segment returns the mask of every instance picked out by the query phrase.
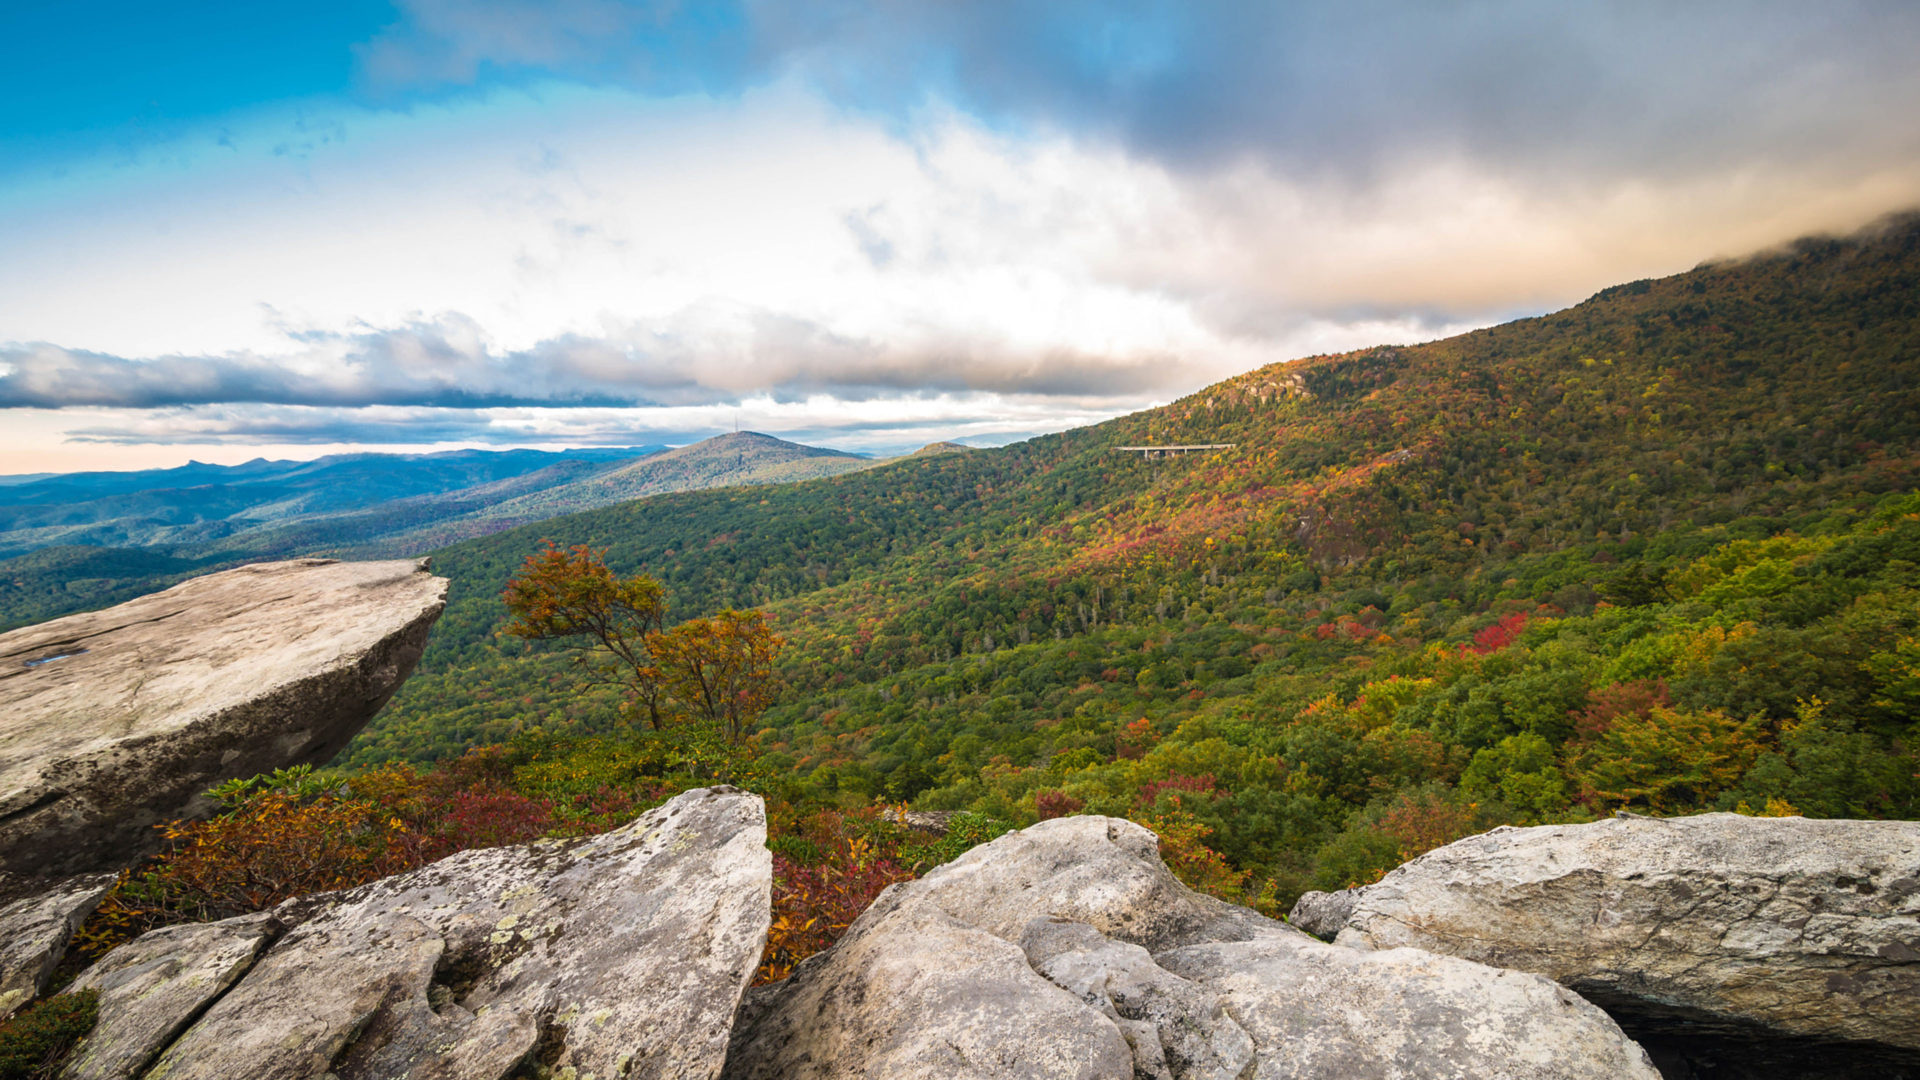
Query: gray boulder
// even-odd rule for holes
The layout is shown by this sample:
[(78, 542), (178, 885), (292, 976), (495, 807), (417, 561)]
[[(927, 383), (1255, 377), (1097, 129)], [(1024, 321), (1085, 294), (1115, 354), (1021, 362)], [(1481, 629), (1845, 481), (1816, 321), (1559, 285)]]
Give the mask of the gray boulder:
[(1288, 924), (1323, 940), (1332, 941), (1345, 926), (1358, 898), (1359, 890), (1350, 888), (1331, 892), (1310, 891), (1302, 895), (1288, 914)]
[(1223, 996), (1164, 969), (1142, 946), (1116, 941), (1084, 923), (1044, 916), (1028, 923), (1021, 944), (1029, 964), (1055, 986), (1070, 992), (1105, 1015), (1124, 1036), (1133, 1054), (1133, 1073), (1157, 1078), (1190, 1077), (1196, 1080), (1236, 1080), (1256, 1058), (1256, 1045), (1235, 1018), (1227, 1013)]
[[(463, 852), (416, 871), (351, 890), (288, 902), (268, 915), (151, 933), (108, 955), (86, 978), (101, 991), (101, 1020), (68, 1065), (67, 1077), (231, 1078), (394, 1077), (488, 1080), (516, 1075), (710, 1079), (720, 1072), (732, 1018), (759, 958), (769, 921), (771, 867), (761, 800), (729, 787), (689, 791), (628, 826), (594, 838)], [(262, 935), (281, 935), (254, 960)]]
[[(1663, 819), (1629, 815), (1585, 825), (1502, 828), (1428, 852), (1362, 891), (1337, 941), (1363, 950), (1412, 947), (1549, 976), (1594, 1000), (1650, 1039), (1721, 1040), (1711, 1054), (1722, 1061), (1770, 1037), (1814, 1045), (1812, 1069), (1844, 1057), (1844, 1044), (1873, 1044), (1900, 1052), (1920, 1050), (1920, 822), (1757, 818), (1720, 813)], [(1920, 1056), (1869, 1054), (1876, 1070), (1897, 1067), (1919, 1076)]]
[(1129, 822), (1085, 815), (1048, 821), (981, 846), (918, 881), (893, 886), (853, 925), (837, 946), (802, 963), (787, 981), (752, 992), (736, 1025), (725, 1075), (731, 1080), (890, 1077), (1278, 1078), (1317, 1077), (1655, 1078), (1645, 1054), (1601, 1011), (1547, 979), (1410, 950), (1375, 955), (1330, 946), (1250, 911), (1190, 891), (1165, 869), (1153, 834)]
[(775, 988), (752, 991), (737, 1020), (725, 1076), (781, 1078), (863, 1077), (905, 1080), (918, 1077), (1055, 1077), (1076, 1080), (1132, 1075), (1133, 1055), (1117, 1027), (1031, 969), (1020, 946), (983, 932), (932, 907), (913, 906), (864, 921), (864, 932), (849, 935), (829, 953), (804, 961), (798, 973)]
[(248, 566), (208, 575), (106, 610), (71, 616), (0, 635), (0, 870), (25, 875), (55, 875), (122, 869), (157, 849), (159, 822), (209, 812), (206, 789), (226, 779), (330, 759), (385, 704), (421, 656), (429, 629), (443, 608), (447, 582), (428, 573), (426, 560), (355, 563), (305, 559)]
[(115, 874), (84, 875), (66, 879), (20, 878), (0, 873), (0, 1019), (7, 1017), (40, 994), (67, 950), (70, 939), (115, 883)]

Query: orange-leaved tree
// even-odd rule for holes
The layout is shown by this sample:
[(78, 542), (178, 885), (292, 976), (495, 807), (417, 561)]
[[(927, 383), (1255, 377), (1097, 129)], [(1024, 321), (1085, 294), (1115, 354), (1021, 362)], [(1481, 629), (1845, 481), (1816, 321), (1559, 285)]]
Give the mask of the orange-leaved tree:
[(508, 634), (536, 640), (589, 639), (615, 661), (600, 670), (629, 685), (633, 705), (645, 709), (653, 729), (663, 728), (665, 682), (653, 659), (648, 639), (663, 627), (666, 611), (664, 589), (648, 575), (618, 578), (598, 553), (585, 544), (562, 550), (547, 539), (541, 551), (529, 555), (502, 595), (512, 619), (505, 629)]
[(770, 704), (774, 687), (773, 661), (781, 643), (762, 613), (728, 609), (709, 619), (692, 620), (650, 637), (650, 645), (674, 697), (695, 717), (713, 726), (733, 744), (739, 744), (750, 731), (754, 720)]
[(630, 688), (630, 708), (644, 710), (652, 727), (658, 731), (675, 712), (705, 724), (735, 746), (740, 744), (771, 700), (775, 682), (773, 663), (782, 642), (760, 612), (723, 611), (709, 619), (695, 619), (665, 629), (665, 594), (658, 582), (644, 574), (621, 579), (606, 564), (602, 554), (583, 544), (564, 550), (547, 541), (542, 550), (529, 556), (502, 596), (513, 617), (505, 632), (518, 636), (545, 640), (589, 639), (615, 661), (606, 667)]

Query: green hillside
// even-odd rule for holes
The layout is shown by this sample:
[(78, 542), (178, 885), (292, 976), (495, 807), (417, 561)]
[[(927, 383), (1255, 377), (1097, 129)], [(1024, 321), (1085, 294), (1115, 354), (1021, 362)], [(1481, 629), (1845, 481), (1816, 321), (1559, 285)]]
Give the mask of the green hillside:
[[(1668, 812), (1744, 803), (1820, 814), (1914, 816), (1920, 711), (1920, 497), (1920, 218), (1847, 240), (1806, 240), (1780, 252), (1612, 288), (1569, 310), (1415, 347), (1367, 350), (1260, 369), (1155, 410), (1001, 449), (923, 456), (808, 484), (667, 495), (552, 520), (440, 551), (453, 596), (420, 673), (348, 753), (352, 762), (433, 758), (531, 726), (586, 732), (611, 725), (613, 702), (558, 660), (496, 638), (503, 581), (541, 538), (605, 547), (615, 568), (660, 577), (684, 616), (732, 605), (764, 605), (789, 639), (786, 694), (764, 725), (765, 760), (825, 794), (977, 809), (1019, 821), (1078, 807), (1204, 830), (1236, 869), (1285, 892), (1367, 878), (1413, 851), (1500, 821), (1570, 820), (1624, 806)], [(1232, 442), (1207, 455), (1146, 459), (1117, 445)]]
[(0, 630), (119, 602), (175, 583), (188, 576), (249, 562), (313, 555), (361, 559), (411, 557), (460, 540), (490, 535), (515, 526), (659, 492), (792, 482), (872, 467), (874, 460), (752, 433), (733, 433), (670, 450), (466, 451), (428, 455), (348, 455), (307, 462), (255, 462), (233, 468), (195, 464), (180, 469), (59, 476), (9, 487), (0, 502), (0, 533), (0, 553), (23, 552), (0, 560)]

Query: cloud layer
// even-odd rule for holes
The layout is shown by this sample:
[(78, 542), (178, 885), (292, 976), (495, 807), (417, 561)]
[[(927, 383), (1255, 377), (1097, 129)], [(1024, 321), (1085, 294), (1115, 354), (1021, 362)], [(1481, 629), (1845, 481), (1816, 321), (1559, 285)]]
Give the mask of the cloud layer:
[(143, 408), (230, 403), (350, 407), (381, 405), (468, 408), (519, 406), (684, 406), (734, 404), (749, 396), (789, 402), (824, 395), (847, 401), (960, 393), (1127, 397), (1171, 391), (1180, 384), (1178, 368), (1163, 354), (1084, 356), (1064, 347), (1028, 352), (988, 339), (888, 343), (845, 338), (807, 320), (761, 311), (689, 311), (663, 323), (629, 326), (613, 337), (561, 336), (518, 351), (494, 352), (473, 320), (460, 316), (350, 335), (314, 332), (301, 334), (304, 351), (269, 358), (249, 353), (133, 359), (39, 343), (0, 347), (0, 408), (62, 408), (76, 406)]
[(401, 0), (402, 19), (360, 48), (364, 75), (375, 89), (470, 83), (522, 70), (665, 91), (727, 92), (798, 73), (843, 104), (903, 115), (932, 96), (996, 121), (1036, 123), (1081, 134), (1110, 135), (1163, 162), (1204, 167), (1255, 157), (1294, 174), (1376, 174), (1414, 160), (1461, 156), (1577, 179), (1584, 175), (1694, 177), (1740, 163), (1798, 165), (1815, 152), (1846, 168), (1913, 152), (1920, 137), (1906, 116), (1920, 95), (1920, 8), (1893, 0), (1707, 0), (1681, 5), (1638, 0), (1571, 6), (1515, 0), (1376, 0), (1326, 5), (1244, 0), (1105, 2), (1098, 0), (790, 4), (776, 0), (701, 5), (645, 0)]
[(1264, 363), (1376, 343), (1419, 340), (1563, 305), (1617, 281), (1660, 274), (1919, 204), (1920, 7), (1894, 2), (1538, 5), (1511, 0), (1304, 5), (1228, 0), (731, 3), (601, 0), (400, 0), (393, 24), (352, 44), (357, 90), (236, 110), (218, 123), (0, 177), (0, 407), (0, 471), (37, 469), (47, 446), (669, 441), (725, 429), (737, 409), (761, 429), (889, 449), (956, 434), (1004, 438), (1142, 407)]

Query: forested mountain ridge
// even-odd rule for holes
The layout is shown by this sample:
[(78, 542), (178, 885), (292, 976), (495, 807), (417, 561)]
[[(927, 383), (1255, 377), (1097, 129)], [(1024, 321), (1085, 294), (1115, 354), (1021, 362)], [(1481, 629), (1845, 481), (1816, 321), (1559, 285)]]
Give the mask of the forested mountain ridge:
[[(1004, 448), (917, 458), (791, 487), (674, 494), (545, 522), (438, 552), (453, 597), (420, 674), (352, 750), (352, 760), (436, 756), (522, 728), (597, 729), (611, 722), (610, 701), (579, 686), (559, 659), (495, 640), (500, 585), (541, 538), (604, 547), (616, 568), (660, 577), (683, 616), (731, 605), (764, 605), (789, 639), (787, 696), (766, 717), (767, 759), (824, 790), (983, 810), (1018, 820), (1075, 806), (1205, 827), (1236, 868), (1290, 888), (1362, 878), (1417, 841), (1500, 820), (1563, 819), (1624, 804), (1667, 811), (1772, 799), (1812, 813), (1913, 814), (1920, 508), (1911, 496), (1920, 444), (1920, 221), (1908, 217), (1856, 238), (1808, 240), (1774, 253), (1612, 288), (1569, 310), (1423, 345), (1318, 357), (1254, 371), (1158, 409)], [(1117, 445), (1234, 442), (1206, 456), (1146, 460)]]
[(235, 467), (195, 463), (168, 469), (62, 474), (0, 487), (0, 555), (58, 545), (151, 546), (212, 542), (272, 523), (360, 510), (378, 503), (440, 496), (559, 469), (606, 470), (659, 447), (554, 452), (521, 449), (497, 451), (465, 450), (426, 454), (345, 454), (304, 461), (255, 460)]
[[(483, 536), (569, 512), (610, 505), (663, 492), (700, 490), (725, 486), (785, 483), (871, 467), (875, 460), (839, 451), (803, 445), (752, 432), (737, 432), (566, 475), (544, 475), (458, 492), (433, 500), (431, 515), (420, 515), (412, 504), (381, 505), (360, 518), (329, 519), (316, 528), (296, 529), (279, 544), (278, 551), (312, 551), (352, 558), (375, 558), (415, 554), (464, 539)], [(398, 520), (399, 526), (388, 528), (387, 520)]]
[(874, 460), (752, 433), (735, 433), (676, 448), (468, 451), (420, 455), (364, 454), (333, 456), (306, 462), (260, 460), (232, 467), (195, 464), (169, 470), (58, 475), (0, 487), (0, 552), (16, 553), (0, 562), (0, 629), (120, 601), (206, 571), (250, 561), (312, 555), (378, 559), (411, 555), (570, 511), (607, 505), (647, 493), (740, 484), (779, 483), (870, 467)]
[(455, 530), (470, 522), (487, 522), (482, 532), (497, 531), (506, 525), (540, 520), (573, 510), (608, 505), (666, 492), (786, 482), (834, 475), (871, 466), (875, 460), (835, 450), (806, 446), (754, 432), (734, 432), (654, 454), (565, 484), (547, 485), (443, 524)]
[[(1919, 224), (1908, 217), (1868, 239), (1805, 241), (1789, 251), (1608, 289), (1571, 310), (1423, 345), (1317, 357), (1251, 372), (1157, 409), (1003, 448), (903, 461), (859, 475), (772, 492), (725, 492), (654, 499), (566, 517), (439, 553), (469, 605), (488, 606), (522, 551), (538, 536), (609, 546), (615, 565), (659, 575), (690, 614), (724, 604), (757, 605), (822, 590), (836, 595), (868, 570), (972, 572), (981, 587), (1022, 579), (1031, 567), (1051, 582), (1104, 573), (1111, 584), (1202, 557), (1215, 574), (1280, 558), (1315, 576), (1346, 569), (1399, 578), (1497, 564), (1513, 557), (1759, 509), (1797, 509), (1822, 488), (1884, 492), (1912, 486), (1920, 397), (1914, 370), (1920, 308)], [(1110, 451), (1119, 444), (1236, 441), (1233, 451), (1152, 461)], [(991, 626), (991, 617), (951, 610), (950, 650)], [(436, 650), (460, 649), (478, 639), (469, 629), (441, 635)], [(964, 585), (935, 580), (936, 592)]]

